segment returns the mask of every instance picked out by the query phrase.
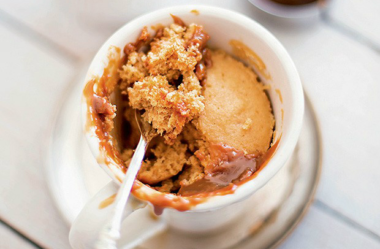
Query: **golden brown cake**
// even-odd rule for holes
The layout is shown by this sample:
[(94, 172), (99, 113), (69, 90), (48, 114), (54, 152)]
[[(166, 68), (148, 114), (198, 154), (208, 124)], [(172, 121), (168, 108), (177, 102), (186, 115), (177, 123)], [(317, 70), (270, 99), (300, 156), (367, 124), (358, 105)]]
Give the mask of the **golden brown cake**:
[(196, 124), (206, 140), (211, 143), (220, 143), (228, 145), (238, 150), (242, 150), (247, 154), (264, 154), (268, 149), (272, 138), (274, 121), (270, 103), (261, 83), (257, 82), (257, 75), (249, 68), (244, 65), (221, 50), (212, 51), (212, 56), (213, 66), (207, 72), (207, 80), (204, 86), (205, 107)]

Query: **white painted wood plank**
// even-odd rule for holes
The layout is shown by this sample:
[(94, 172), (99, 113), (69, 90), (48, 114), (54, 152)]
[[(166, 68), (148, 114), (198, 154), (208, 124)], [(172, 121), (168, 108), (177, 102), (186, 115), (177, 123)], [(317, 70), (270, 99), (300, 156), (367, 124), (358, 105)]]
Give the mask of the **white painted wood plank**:
[(7, 227), (0, 223), (0, 248), (5, 249), (16, 249), (14, 248), (21, 249), (31, 249), (35, 248), (33, 245), (19, 236)]
[(66, 86), (68, 81), (72, 76), (74, 71), (75, 65), (71, 65), (63, 59), (51, 56), (41, 47), (37, 47), (30, 43), (23, 37), (12, 31), (9, 26), (0, 23), (0, 35), (4, 38), (0, 40), (0, 54), (2, 55), (0, 59), (0, 73), (2, 76), (1, 85), (0, 112), (6, 119), (4, 123), (18, 135), (30, 138), (27, 142), (32, 142), (34, 137), (38, 142), (43, 134), (29, 133), (31, 130), (40, 128), (41, 131), (49, 125), (51, 112), (59, 99), (63, 90)]
[(337, 22), (346, 26), (358, 33), (366, 37), (379, 46), (380, 46), (380, 1), (374, 0), (335, 0), (331, 1), (331, 5), (328, 12), (328, 17), (333, 21)]
[(60, 216), (54, 206), (44, 181), (44, 173), (42, 167), (42, 161), (40, 158), (38, 144), (34, 148), (25, 144), (24, 141), (17, 138), (11, 135), (12, 131), (0, 126), (0, 149), (1, 165), (3, 173), (0, 176), (0, 217), (17, 230), (33, 240), (38, 244), (46, 248), (69, 248), (68, 243), (68, 228), (63, 222)]
[(361, 233), (355, 229), (327, 214), (317, 208), (312, 206), (309, 212), (306, 216), (301, 224), (296, 228), (294, 232), (278, 249), (292, 249), (296, 248), (319, 249), (323, 248), (326, 249), (335, 249), (339, 248), (352, 249), (362, 248), (371, 249), (376, 249), (380, 247), (380, 243), (377, 241)]
[(380, 130), (376, 128), (380, 121), (380, 87), (378, 76), (380, 65), (380, 55), (370, 49), (355, 41), (351, 40), (329, 28), (325, 27), (320, 29), (291, 52), (300, 72), (306, 90), (315, 106), (321, 124), (324, 156), (321, 182), (317, 197), (333, 208), (380, 235), (380, 196), (378, 192), (380, 188), (380, 142)]
[[(85, 27), (83, 27), (77, 22), (76, 17), (66, 5), (69, 1), (38, 0), (34, 1), (30, 1), (16, 0), (17, 1), (0, 0), (0, 8), (3, 13), (0, 13), (0, 18), (9, 22), (17, 28), (20, 26), (25, 26), (33, 30), (39, 36), (45, 37), (72, 54), (79, 56), (87, 57), (95, 52), (105, 40), (105, 38), (115, 30), (109, 31), (105, 34), (101, 34), (95, 29), (90, 30)], [(11, 19), (15, 19), (19, 22), (12, 23)]]
[[(76, 1), (72, 0), (64, 1), (42, 0), (29, 1), (17, 0), (10, 1), (6, 0), (0, 0), (0, 9), (14, 18), (68, 50), (82, 58), (92, 57), (106, 39), (123, 24), (138, 16), (153, 10), (169, 6), (194, 4), (214, 5), (241, 12), (248, 15), (262, 12), (255, 8), (246, 0), (210, 0), (206, 1), (202, 0), (193, 0), (190, 2), (187, 0), (165, 0), (144, 2), (144, 4), (139, 0), (115, 0), (110, 5), (108, 0), (99, 0), (95, 5), (89, 0)], [(92, 13), (98, 14), (86, 15), (86, 11)]]
[(2, 76), (0, 106), (0, 153), (2, 173), (0, 177), (0, 217), (8, 223), (43, 246), (49, 248), (69, 248), (68, 241), (68, 228), (63, 222), (55, 208), (45, 183), (42, 157), (43, 145), (48, 126), (50, 125), (52, 112), (66, 84), (72, 76), (74, 69), (70, 64), (62, 59), (53, 57), (42, 48), (33, 45), (20, 36), (15, 34), (3, 24), (0, 28), (0, 36), (5, 39), (0, 39), (0, 72)]

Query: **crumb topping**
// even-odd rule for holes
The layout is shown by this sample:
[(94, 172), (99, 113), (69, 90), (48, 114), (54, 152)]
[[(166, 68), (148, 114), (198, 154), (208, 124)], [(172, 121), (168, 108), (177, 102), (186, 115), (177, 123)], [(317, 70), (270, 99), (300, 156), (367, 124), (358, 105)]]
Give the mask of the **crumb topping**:
[(181, 84), (177, 91), (174, 86), (170, 85), (165, 76), (157, 75), (159, 76), (150, 76), (146, 77), (141, 81), (136, 82), (132, 88), (128, 88), (128, 94), (131, 106), (136, 109), (145, 110), (144, 114), (142, 116), (143, 119), (152, 124), (152, 127), (155, 128), (160, 135), (164, 135), (165, 140), (169, 144), (173, 144), (175, 139), (181, 132), (185, 124), (201, 113), (204, 109), (203, 96), (200, 96), (196, 90), (191, 90), (186, 88), (187, 85), (191, 87), (191, 82), (188, 84)]
[[(122, 80), (120, 87), (122, 93), (128, 95), (129, 102), (132, 108), (145, 111), (142, 117), (145, 121), (150, 123), (157, 133), (163, 136), (167, 144), (173, 144), (175, 139), (181, 132), (185, 124), (198, 117), (204, 109), (204, 98), (201, 94), (202, 89), (200, 81), (205, 79), (203, 54), (207, 54), (205, 46), (209, 36), (203, 31), (203, 27), (195, 24), (191, 24), (187, 27), (178, 17), (172, 16), (175, 22), (168, 27), (158, 29), (154, 38), (149, 44), (150, 49), (146, 54), (142, 52), (137, 52), (136, 47), (137, 42), (128, 44), (125, 48), (128, 58), (126, 63), (120, 71), (120, 77)], [(138, 41), (146, 42), (147, 35), (144, 28)], [(197, 68), (201, 68), (203, 70), (201, 74)]]

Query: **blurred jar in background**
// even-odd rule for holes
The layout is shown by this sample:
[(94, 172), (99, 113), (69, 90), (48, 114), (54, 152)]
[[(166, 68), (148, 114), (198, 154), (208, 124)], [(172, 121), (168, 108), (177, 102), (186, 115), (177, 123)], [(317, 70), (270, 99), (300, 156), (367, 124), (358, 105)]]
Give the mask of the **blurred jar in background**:
[(288, 5), (299, 5), (311, 3), (316, 1), (318, 0), (270, 0), (275, 2), (278, 3)]

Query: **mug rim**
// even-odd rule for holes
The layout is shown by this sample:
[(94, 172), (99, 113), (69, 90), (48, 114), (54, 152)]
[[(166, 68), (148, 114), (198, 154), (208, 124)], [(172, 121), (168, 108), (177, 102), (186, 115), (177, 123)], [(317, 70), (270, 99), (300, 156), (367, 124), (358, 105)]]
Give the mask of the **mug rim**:
[[(103, 63), (110, 46), (112, 46), (112, 41), (116, 40), (127, 30), (141, 30), (141, 24), (147, 20), (166, 16), (173, 12), (188, 12), (194, 9), (198, 10), (202, 15), (213, 16), (235, 22), (238, 25), (243, 26), (251, 32), (258, 34), (265, 43), (277, 56), (283, 68), (288, 79), (292, 97), (293, 107), (290, 118), (292, 124), (286, 134), (282, 136), (277, 149), (267, 164), (259, 173), (256, 177), (238, 186), (233, 194), (210, 196), (199, 202), (199, 197), (193, 196), (184, 197), (160, 192), (149, 187), (136, 179), (132, 194), (137, 198), (141, 200), (147, 201), (155, 205), (154, 200), (161, 197), (169, 198), (172, 202), (168, 207), (176, 209), (180, 211), (203, 211), (215, 209), (237, 202), (247, 197), (262, 187), (279, 171), (289, 158), (296, 145), (301, 130), (303, 117), (304, 101), (302, 86), (297, 70), (289, 54), (280, 42), (266, 29), (262, 25), (246, 16), (237, 12), (218, 7), (199, 5), (185, 5), (164, 8), (147, 13), (132, 20), (125, 24), (113, 34), (110, 37), (101, 47), (97, 52), (88, 69), (84, 83), (85, 84), (94, 77), (91, 69)], [(101, 153), (99, 140), (96, 135), (92, 130), (87, 128), (88, 116), (88, 107), (87, 102), (82, 96), (82, 123), (87, 141), (94, 157), (98, 158)], [(125, 174), (112, 161), (106, 163), (97, 161), (98, 163), (107, 174), (118, 184)], [(184, 203), (191, 209), (183, 209)], [(196, 203), (192, 206), (188, 205), (194, 201)]]

